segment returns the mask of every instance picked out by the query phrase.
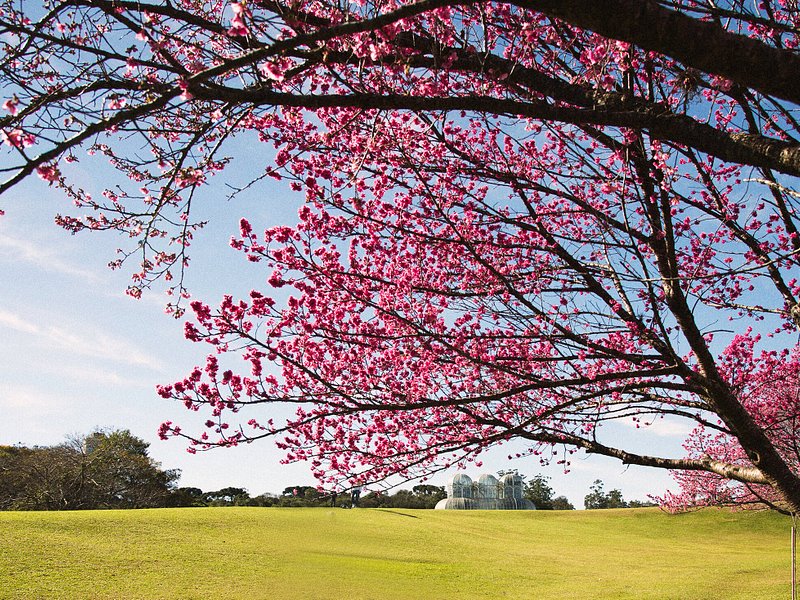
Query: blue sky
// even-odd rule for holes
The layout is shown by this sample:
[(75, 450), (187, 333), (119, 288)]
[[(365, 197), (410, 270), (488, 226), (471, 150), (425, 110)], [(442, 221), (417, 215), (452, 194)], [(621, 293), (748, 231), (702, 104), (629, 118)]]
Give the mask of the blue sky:
[[(281, 452), (270, 442), (189, 455), (181, 441), (159, 441), (156, 432), (160, 422), (171, 420), (197, 432), (206, 417), (157, 396), (155, 386), (183, 378), (195, 364), (203, 364), (206, 348), (183, 340), (183, 324), (163, 312), (167, 299), (158, 289), (136, 301), (124, 295), (131, 269), (111, 271), (105, 266), (125, 240), (113, 234), (70, 235), (52, 222), (56, 212), (72, 213), (73, 208), (62, 194), (33, 178), (0, 199), (5, 213), (0, 223), (0, 444), (57, 444), (69, 434), (86, 433), (97, 427), (126, 428), (151, 443), (151, 454), (167, 468), (182, 469), (181, 485), (212, 490), (227, 486), (245, 487), (251, 494), (279, 492), (289, 485), (314, 483), (305, 464), (280, 465)], [(272, 184), (227, 202), (221, 187), (205, 189), (206, 199), (216, 196), (204, 209), (212, 221), (194, 243), (187, 285), (195, 296), (215, 305), (224, 293), (242, 294), (263, 284), (269, 274), (242, 259), (227, 243), (242, 216), (247, 216), (257, 230), (276, 223), (291, 222), (303, 197)], [(543, 468), (533, 460), (509, 462), (505, 456), (516, 451), (514, 446), (492, 450), (484, 458), (484, 466), (469, 475), (515, 467), (529, 476), (540, 472), (552, 477), (552, 487), (580, 508), (593, 479), (602, 478), (607, 489), (620, 488), (627, 499), (643, 499), (650, 493), (661, 493), (672, 481), (664, 471), (624, 466), (608, 458), (577, 456), (573, 461), (570, 474), (564, 475), (558, 466)], [(638, 432), (630, 425), (616, 425), (614, 435), (630, 439), (634, 449), (676, 453), (685, 427), (665, 421), (654, 425), (639, 442), (633, 441)], [(81, 183), (100, 187), (97, 180), (112, 173), (81, 166), (74, 175)], [(437, 475), (432, 482), (443, 485), (452, 473)], [(225, 176), (235, 180), (235, 170)]]

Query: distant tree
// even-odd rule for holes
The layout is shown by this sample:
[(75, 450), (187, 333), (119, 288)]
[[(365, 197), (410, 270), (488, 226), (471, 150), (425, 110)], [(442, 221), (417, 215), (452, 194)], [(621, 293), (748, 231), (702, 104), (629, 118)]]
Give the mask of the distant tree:
[(421, 498), (430, 499), (434, 504), (440, 500), (446, 498), (447, 495), (444, 486), (424, 485), (417, 485), (412, 488), (413, 494)]
[(537, 473), (532, 479), (526, 481), (524, 489), (524, 497), (533, 502), (537, 509), (542, 510), (574, 510), (574, 507), (564, 495), (556, 497), (553, 489), (549, 484), (550, 478)]
[(384, 506), (395, 508), (428, 509), (432, 509), (442, 499), (446, 497), (446, 493), (443, 486), (424, 485), (418, 485), (413, 487), (411, 491), (402, 489), (391, 495), (381, 495)]
[(193, 487), (180, 487), (173, 490), (168, 499), (165, 505), (172, 507), (195, 507), (206, 506), (205, 496), (205, 492), (199, 488)]
[(0, 510), (6, 510), (15, 508), (14, 504), (16, 500), (20, 495), (25, 486), (26, 474), (20, 467), (26, 457), (34, 451), (26, 447), (12, 446), (0, 446)]
[(212, 506), (246, 505), (250, 498), (249, 494), (245, 489), (236, 487), (226, 487), (219, 490), (205, 493), (205, 501)]
[(72, 442), (81, 446), (86, 480), (83, 486), (87, 503), (95, 508), (139, 508), (165, 506), (179, 477), (179, 470), (162, 470), (160, 464), (152, 459), (148, 454), (149, 443), (131, 434), (130, 430), (114, 430), (112, 431), (95, 431), (82, 439), (78, 438)]
[(243, 506), (268, 507), (278, 505), (281, 498), (275, 494), (265, 493), (251, 497), (244, 488), (228, 487), (215, 491), (207, 492), (195, 487), (181, 487), (174, 490), (168, 499), (167, 506), (176, 507), (195, 507), (218, 506)]
[(590, 488), (590, 493), (584, 497), (584, 505), (586, 509), (598, 509), (621, 508), (628, 507), (622, 496), (620, 490), (614, 489), (607, 493), (604, 490), (604, 485), (602, 481), (597, 478)]
[(16, 510), (55, 510), (87, 508), (84, 487), (86, 480), (86, 471), (82, 467), (81, 455), (66, 445), (50, 447), (3, 447), (0, 451), (0, 508)]
[(284, 489), (281, 495), (284, 496), (290, 496), (299, 498), (303, 498), (319, 494), (318, 490), (314, 486), (300, 485), (296, 485), (292, 486), (289, 486)]
[(524, 490), (524, 497), (532, 502), (540, 510), (550, 510), (554, 509), (553, 501), (554, 490), (550, 487), (549, 482), (550, 478), (539, 474), (525, 483)]
[(411, 491), (405, 489), (401, 489), (391, 495), (381, 497), (385, 498), (384, 506), (392, 508), (405, 508), (416, 509), (424, 507), (424, 500)]
[(585, 509), (599, 509), (606, 508), (605, 503), (606, 497), (603, 488), (603, 484), (601, 480), (595, 480), (590, 488), (590, 492), (584, 497), (584, 505)]
[(552, 510), (574, 510), (574, 507), (565, 496), (561, 495), (553, 499), (552, 506)]
[[(360, 498), (358, 506), (362, 508), (395, 508), (418, 509), (433, 509), (438, 501), (446, 497), (444, 486), (422, 485), (416, 485), (411, 490), (403, 489), (397, 490), (393, 495), (379, 491), (371, 491), (363, 494)], [(281, 506), (330, 506), (330, 496), (326, 494), (319, 497), (316, 502), (308, 501), (304, 503), (296, 501), (290, 504), (285, 504), (286, 498), (282, 498)], [(340, 505), (349, 507), (349, 494), (342, 494)]]
[[(389, 495), (378, 492), (369, 492), (361, 496), (359, 504), (360, 508), (389, 508), (388, 503)], [(349, 504), (347, 504), (348, 508)]]
[(632, 500), (627, 502), (628, 508), (641, 508), (658, 506), (657, 502), (649, 501)]
[(624, 508), (628, 506), (627, 502), (623, 499), (621, 491), (617, 489), (614, 489), (607, 493), (606, 500), (607, 505), (606, 508)]
[(249, 498), (246, 503), (247, 506), (264, 507), (268, 507), (275, 506), (279, 502), (279, 498), (277, 495), (269, 493), (264, 493), (257, 496)]
[(423, 501), (412, 492), (408, 490), (401, 489), (392, 494), (376, 491), (369, 492), (361, 496), (359, 503), (359, 508), (426, 508)]
[(309, 507), (329, 505), (330, 501), (330, 497), (327, 493), (323, 493), (314, 486), (302, 485), (294, 485), (285, 487), (275, 505), (283, 507)]
[(158, 463), (148, 456), (148, 443), (125, 430), (99, 430), (82, 437), (74, 435), (65, 443), (49, 447), (0, 447), (0, 509), (53, 510), (103, 508), (136, 508), (166, 506), (180, 473), (176, 470), (162, 470)]

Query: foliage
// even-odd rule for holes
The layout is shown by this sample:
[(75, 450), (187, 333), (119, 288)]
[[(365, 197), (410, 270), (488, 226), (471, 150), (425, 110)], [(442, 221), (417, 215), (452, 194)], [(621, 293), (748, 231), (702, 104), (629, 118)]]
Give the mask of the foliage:
[(73, 437), (67, 443), (50, 447), (0, 447), (0, 509), (53, 510), (107, 508), (139, 508), (164, 506), (171, 494), (179, 475), (177, 470), (163, 470), (147, 453), (149, 444), (125, 430), (99, 430), (82, 437)]
[(83, 467), (86, 480), (85, 489), (90, 492), (87, 508), (138, 508), (162, 506), (179, 478), (179, 470), (162, 470), (159, 464), (148, 455), (149, 443), (133, 435), (127, 430), (95, 431), (82, 440), (78, 438), (75, 442), (81, 442), (82, 456), (86, 457)]
[(551, 478), (538, 474), (531, 479), (525, 482), (524, 489), (524, 497), (532, 501), (538, 510), (553, 510), (553, 496), (554, 492), (548, 483)]
[(289, 486), (284, 489), (281, 495), (285, 497), (293, 496), (294, 497), (314, 499), (320, 495), (318, 490), (313, 486), (297, 485), (295, 486)]
[[(175, 3), (71, 0), (33, 7), (6, 0), (0, 3), (3, 62), (0, 78), (6, 97), (0, 127), (7, 150), (4, 191), (32, 173), (63, 190), (87, 216), (59, 215), (58, 222), (71, 231), (118, 230), (135, 242), (114, 265), (136, 255), (133, 297), (158, 278), (169, 281), (177, 315), (186, 303), (183, 275), (187, 249), (200, 226), (193, 213), (206, 183), (226, 168), (239, 147), (264, 142), (263, 165), (243, 191), (273, 177), (306, 194), (296, 225), (266, 229), (244, 218), (232, 245), (263, 268), (269, 286), (239, 300), (227, 295), (217, 308), (193, 299), (186, 338), (212, 346), (206, 364), (158, 392), (206, 414), (206, 428), (188, 432), (167, 421), (160, 434), (186, 437), (196, 450), (276, 436), (288, 460), (308, 460), (323, 487), (347, 487), (396, 475), (413, 477), (473, 459), (488, 447), (517, 437), (529, 444), (524, 454), (568, 464), (576, 448), (640, 465), (692, 472), (679, 477), (689, 493), (675, 502), (726, 499), (767, 502), (787, 512), (800, 511), (800, 481), (794, 448), (797, 402), (781, 401), (775, 415), (771, 394), (757, 393), (772, 372), (798, 370), (797, 341), (800, 245), (794, 177), (800, 174), (797, 11), (795, 1), (573, 0), (294, 2)], [(684, 457), (636, 453), (608, 424), (628, 423), (641, 431), (664, 417), (696, 427)], [(108, 160), (133, 182), (93, 194), (70, 181), (71, 162), (86, 161), (82, 149)], [(279, 421), (270, 404), (294, 406), (294, 417)], [(243, 358), (242, 373), (221, 365), (228, 353)]]
[[(366, 492), (361, 495), (358, 505), (361, 508), (397, 508), (432, 509), (438, 501), (446, 496), (444, 487), (425, 484), (420, 484), (413, 487), (411, 491), (401, 489), (392, 494), (384, 492)], [(273, 505), (279, 507), (334, 507), (351, 508), (351, 500), (349, 491), (339, 492), (334, 497), (330, 491), (321, 492), (316, 488), (309, 486), (288, 486)]]
[(27, 599), (68, 597), (104, 599), (241, 598), (291, 598), (296, 600), (450, 598), (496, 597), (508, 594), (520, 599), (555, 600), (590, 597), (599, 600), (722, 598), (729, 600), (764, 600), (789, 597), (785, 521), (776, 514), (709, 510), (673, 516), (658, 510), (612, 511), (459, 511), (288, 509), (260, 510), (236, 507), (204, 510), (88, 511), (65, 513), (1, 513), (0, 589), (4, 598)]
[(446, 494), (443, 486), (438, 486), (426, 484), (419, 484), (412, 487), (412, 494), (422, 497), (426, 497), (435, 498), (437, 502), (446, 496)]
[(575, 510), (574, 506), (565, 496), (561, 495), (553, 498), (551, 506), (553, 510)]
[(524, 493), (524, 497), (532, 501), (538, 510), (574, 510), (574, 507), (565, 496), (560, 496), (554, 497), (555, 492), (549, 484), (550, 478), (537, 473), (533, 478), (525, 482)]
[(438, 502), (447, 497), (443, 486), (417, 485), (411, 491), (402, 489), (391, 494), (372, 492), (362, 496), (359, 503), (361, 508), (392, 508), (415, 509), (433, 509)]
[[(782, 455), (795, 470), (800, 467), (800, 369), (794, 360), (786, 364), (773, 361), (764, 361), (753, 376), (735, 378), (736, 390), (745, 407), (756, 416), (759, 427), (773, 439)], [(783, 499), (770, 485), (738, 485), (717, 474), (700, 472), (688, 473), (674, 475), (681, 487), (677, 493), (667, 493), (658, 500), (669, 510), (678, 511), (687, 507), (728, 505), (744, 507), (757, 507), (766, 505), (782, 511)], [(735, 443), (728, 432), (712, 429), (696, 428), (684, 444), (688, 455), (699, 458), (712, 457), (733, 464), (748, 464), (748, 459), (741, 446)], [(726, 371), (732, 374), (737, 371), (737, 362), (750, 359), (753, 354), (753, 343), (748, 340), (739, 340), (741, 346), (725, 363)]]
[(231, 487), (227, 487), (222, 489), (204, 494), (204, 498), (207, 504), (211, 506), (247, 505), (247, 502), (250, 498), (249, 494), (244, 488)]
[(244, 488), (230, 487), (215, 491), (207, 492), (195, 487), (181, 487), (174, 490), (167, 499), (165, 505), (167, 507), (208, 507), (237, 506), (266, 507), (282, 505), (282, 498), (270, 493), (266, 493), (255, 496), (251, 496)]
[(164, 506), (171, 507), (195, 507), (206, 506), (206, 501), (204, 492), (200, 488), (192, 487), (178, 487), (172, 491)]
[(624, 500), (620, 490), (614, 489), (608, 492), (604, 492), (604, 484), (600, 479), (594, 481), (590, 489), (590, 493), (585, 496), (584, 501), (584, 505), (585, 509), (598, 509), (625, 508), (629, 506)]
[(86, 496), (84, 492), (85, 476), (82, 468), (83, 458), (79, 452), (67, 445), (39, 448), (11, 447), (0, 447), (0, 508), (5, 509), (54, 510), (82, 508), (86, 508)]
[(658, 505), (657, 503), (650, 500), (632, 500), (626, 502), (628, 508), (645, 508), (654, 507)]
[(264, 493), (259, 495), (248, 498), (244, 503), (244, 505), (254, 507), (267, 507), (276, 506), (280, 500), (275, 494), (269, 493)]

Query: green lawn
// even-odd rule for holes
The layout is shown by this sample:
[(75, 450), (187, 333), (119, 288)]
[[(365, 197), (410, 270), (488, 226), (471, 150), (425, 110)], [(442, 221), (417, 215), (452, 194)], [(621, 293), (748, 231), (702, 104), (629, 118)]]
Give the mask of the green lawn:
[(265, 598), (308, 599), (472, 599), (476, 598), (555, 599), (584, 598), (675, 599), (772, 599), (789, 597), (789, 519), (770, 513), (735, 513), (718, 510), (671, 516), (654, 509), (565, 512), (441, 511), (242, 508), (205, 508), (47, 513), (0, 513), (0, 598), (110, 598), (195, 598), (204, 600)]

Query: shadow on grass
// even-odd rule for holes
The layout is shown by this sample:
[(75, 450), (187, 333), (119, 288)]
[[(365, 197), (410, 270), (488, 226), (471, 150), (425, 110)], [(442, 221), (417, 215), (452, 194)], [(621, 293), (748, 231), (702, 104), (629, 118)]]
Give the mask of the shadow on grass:
[(384, 513), (393, 514), (398, 516), (402, 516), (415, 519), (419, 519), (420, 517), (390, 509), (376, 509), (379, 511)]

